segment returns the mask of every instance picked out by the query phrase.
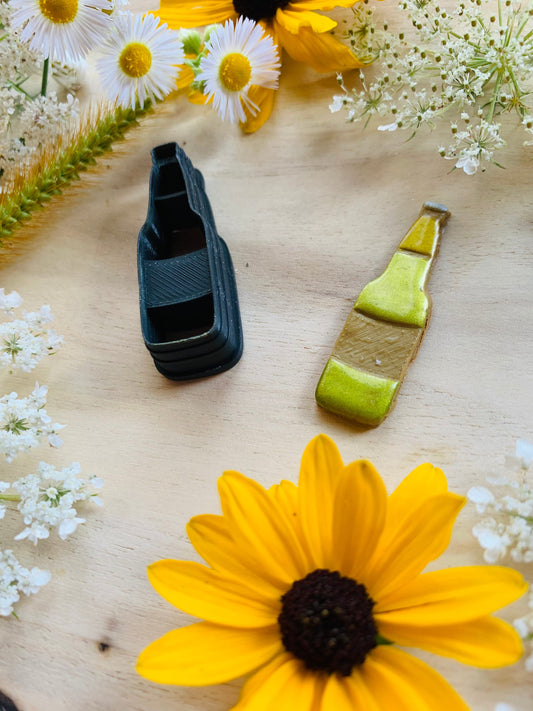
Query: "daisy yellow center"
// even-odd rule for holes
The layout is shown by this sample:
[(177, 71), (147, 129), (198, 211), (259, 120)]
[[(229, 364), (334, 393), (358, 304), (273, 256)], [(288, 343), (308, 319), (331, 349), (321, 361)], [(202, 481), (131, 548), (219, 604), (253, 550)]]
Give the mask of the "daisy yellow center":
[(56, 24), (64, 24), (72, 22), (78, 13), (78, 0), (39, 0), (39, 8), (43, 16), (50, 21)]
[(223, 58), (220, 64), (219, 71), (219, 79), (224, 88), (229, 91), (236, 92), (240, 91), (249, 83), (251, 76), (251, 66), (249, 60), (243, 55), (239, 53), (230, 53)]
[(318, 569), (299, 580), (281, 597), (282, 609), (278, 619), (282, 641), (286, 649), (305, 664), (308, 669), (349, 676), (354, 668), (361, 665), (370, 651), (377, 646), (378, 631), (372, 613), (374, 602), (369, 596), (364, 585), (358, 583), (354, 580), (328, 570)]
[(132, 78), (138, 78), (147, 74), (151, 67), (152, 63), (152, 55), (149, 49), (144, 44), (133, 42), (125, 46), (119, 57), (119, 65), (124, 74)]
[(282, 0), (233, 0), (233, 5), (236, 12), (244, 17), (257, 21), (264, 19), (271, 19), (276, 13), (278, 8), (283, 9), (289, 2)]

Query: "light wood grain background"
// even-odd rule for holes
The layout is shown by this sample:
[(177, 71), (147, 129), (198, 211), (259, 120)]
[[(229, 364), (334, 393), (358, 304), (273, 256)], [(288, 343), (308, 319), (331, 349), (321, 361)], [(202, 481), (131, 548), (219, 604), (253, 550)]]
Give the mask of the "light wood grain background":
[[(191, 105), (182, 97), (166, 103), (111, 156), (27, 230), (25, 251), (1, 272), (1, 286), (21, 292), (28, 310), (50, 303), (66, 345), (28, 377), (3, 380), (4, 392), (28, 393), (35, 380), (50, 385), (48, 413), (67, 425), (61, 450), (42, 450), (9, 466), (9, 475), (27, 472), (40, 457), (60, 466), (79, 460), (83, 470), (106, 478), (103, 509), (85, 510), (88, 522), (65, 544), (56, 539), (17, 547), (21, 559), (52, 570), (51, 584), (17, 608), (21, 620), (1, 620), (0, 688), (24, 711), (225, 711), (236, 701), (241, 681), (200, 690), (155, 685), (135, 675), (134, 664), (140, 649), (164, 632), (191, 621), (156, 595), (145, 577), (146, 564), (163, 557), (196, 559), (185, 535), (185, 524), (193, 514), (219, 511), (215, 481), (224, 469), (239, 469), (267, 486), (285, 477), (296, 481), (301, 453), (312, 436), (324, 431), (336, 441), (346, 462), (361, 457), (372, 459), (391, 490), (415, 465), (428, 460), (445, 469), (452, 489), (463, 494), (513, 451), (516, 437), (532, 437), (533, 209), (531, 198), (532, 162), (514, 135), (505, 157), (506, 170), (492, 169), (471, 179), (437, 156), (433, 135), (404, 144), (400, 136), (360, 130), (327, 110), (337, 83), (286, 60), (274, 115), (256, 135), (243, 136), (235, 126), (222, 124), (210, 109)], [(244, 358), (233, 370), (213, 378), (182, 384), (166, 381), (155, 369), (140, 335), (135, 241), (146, 212), (151, 146), (177, 140), (204, 175), (219, 230), (230, 247), (236, 269), (245, 339)], [(317, 408), (313, 390), (347, 313), (362, 287), (381, 272), (424, 200), (446, 203), (452, 213), (430, 284), (435, 307), (426, 338), (404, 384), (394, 412), (378, 429), (362, 430)], [(476, 711), (492, 711), (497, 700), (513, 703), (519, 711), (529, 711), (533, 698), (531, 682), (522, 666), (486, 672), (427, 655)], [(461, 515), (450, 547), (438, 566), (482, 563), (481, 551), (470, 531), (478, 516), (470, 505)], [(2, 527), (3, 546), (18, 529), (15, 517), (8, 517)], [(525, 612), (524, 601), (502, 613), (509, 620)]]

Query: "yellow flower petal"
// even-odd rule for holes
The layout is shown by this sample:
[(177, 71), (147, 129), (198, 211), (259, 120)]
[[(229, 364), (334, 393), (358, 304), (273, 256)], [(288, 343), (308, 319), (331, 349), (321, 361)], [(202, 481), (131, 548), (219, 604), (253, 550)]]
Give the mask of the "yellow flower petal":
[(189, 86), (194, 80), (194, 73), (190, 67), (186, 65), (180, 65), (180, 72), (176, 81), (177, 89), (181, 90)]
[(261, 666), (283, 651), (277, 626), (270, 628), (244, 630), (219, 626), (207, 622), (203, 622), (172, 631), (150, 644), (139, 656), (136, 668), (139, 674), (157, 683), (191, 686), (202, 686), (222, 683), (248, 673)]
[(459, 512), (466, 502), (466, 498), (452, 494), (442, 494), (427, 500), (417, 508), (413, 509), (394, 539), (390, 540), (385, 531), (361, 580), (366, 586), (372, 599), (378, 600), (395, 587), (402, 585), (416, 577), (430, 562), (441, 555), (449, 544), (454, 522)]
[(326, 568), (331, 559), (332, 549), (332, 536), (334, 493), (341, 473), (344, 467), (340, 454), (334, 442), (328, 437), (324, 435), (319, 435), (308, 444), (302, 456), (299, 480), (300, 518), (302, 529), (312, 555), (315, 568)]
[(366, 66), (354, 56), (348, 47), (344, 45), (328, 33), (317, 34), (307, 27), (302, 27), (296, 36), (288, 31), (275, 19), (274, 24), (281, 45), (294, 60), (306, 63), (318, 72), (327, 73), (346, 70)]
[(469, 711), (466, 705), (445, 679), (423, 662), (393, 647), (378, 646), (367, 658), (361, 669), (361, 675), (366, 685), (373, 695), (382, 711)]
[(420, 628), (406, 625), (404, 626), (393, 623), (379, 623), (380, 634), (400, 645), (422, 649), (439, 655), (453, 658), (462, 663), (484, 668), (497, 668), (512, 664), (519, 660), (523, 652), (522, 643), (518, 634), (512, 626), (495, 617), (483, 617), (483, 618), (455, 625), (428, 625)]
[(384, 622), (421, 627), (428, 625), (441, 625), (454, 624), (482, 617), (495, 611), (517, 599), (527, 591), (527, 584), (520, 573), (510, 568), (499, 566), (468, 566), (426, 573), (401, 587), (390, 591), (387, 596), (380, 597), (374, 611), (379, 622)]
[(248, 96), (258, 108), (258, 112), (254, 115), (244, 106), (245, 113), (247, 117), (246, 121), (239, 124), (244, 133), (251, 134), (258, 130), (269, 118), (273, 108), (274, 101), (276, 90), (257, 86), (251, 86), (248, 92)]
[(232, 711), (286, 711), (294, 711), (298, 709), (310, 710), (314, 708), (319, 708), (315, 704), (322, 691), (323, 685), (320, 675), (306, 669), (301, 662), (290, 655), (286, 655), (281, 665), (276, 658), (266, 669), (260, 670), (258, 679), (252, 678), (249, 683), (252, 688), (244, 688), (241, 698)]
[(309, 27), (316, 33), (327, 32), (334, 28), (337, 24), (333, 19), (307, 10), (292, 10), (286, 7), (284, 9), (278, 8), (275, 17), (276, 20), (284, 29), (293, 34), (298, 34), (301, 27)]
[(286, 7), (292, 10), (308, 10), (315, 11), (313, 10), (329, 11), (337, 7), (352, 7), (354, 4), (353, 0), (333, 0), (330, 2), (327, 0), (292, 0)]
[(445, 494), (448, 490), (447, 480), (441, 469), (435, 467), (431, 464), (427, 463), (418, 466), (407, 476), (403, 480), (389, 497), (387, 517), (387, 529), (391, 538), (395, 537), (414, 507), (418, 506), (428, 499), (439, 494)]
[(187, 96), (188, 101), (193, 104), (198, 105), (203, 105), (209, 103), (212, 99), (208, 101), (208, 96), (202, 92), (197, 90), (192, 90)]
[(188, 28), (193, 28), (210, 24), (221, 23), (228, 19), (234, 19), (238, 17), (231, 0), (178, 0), (161, 0), (159, 10), (152, 13), (161, 19), (161, 22), (166, 23), (173, 29)]
[(381, 477), (371, 463), (365, 460), (360, 460), (346, 466), (339, 478), (335, 495), (333, 521), (333, 547), (332, 558), (327, 567), (334, 568), (343, 574), (357, 579), (375, 549), (384, 526), (387, 507), (387, 492)]
[(257, 574), (249, 567), (247, 559), (241, 559), (241, 552), (234, 542), (229, 532), (227, 523), (222, 516), (206, 514), (194, 517), (187, 524), (187, 533), (192, 544), (198, 553), (211, 567), (220, 572), (242, 580), (250, 587), (269, 598), (282, 595), (278, 585), (274, 585), (266, 579), (261, 569), (257, 569)]
[(327, 682), (323, 697), (323, 701), (321, 711), (388, 711), (378, 705), (371, 692), (366, 685), (359, 670), (355, 668), (350, 677), (345, 677), (334, 675), (329, 676)]
[(242, 687), (237, 706), (230, 709), (233, 711), (240, 706), (242, 709), (245, 705), (245, 702), (249, 701), (269, 678), (275, 672), (281, 667), (285, 665), (289, 660), (293, 659), (293, 655), (285, 651), (279, 654), (248, 678)]
[(148, 577), (155, 590), (170, 603), (189, 614), (220, 625), (250, 628), (270, 626), (276, 624), (281, 608), (279, 597), (271, 599), (248, 588), (244, 581), (232, 579), (194, 562), (171, 560), (161, 560), (148, 567)]
[(266, 577), (286, 590), (296, 580), (304, 576), (308, 570), (305, 554), (296, 536), (293, 528), (286, 522), (282, 511), (277, 508), (268, 493), (256, 482), (237, 472), (226, 472), (219, 480), (219, 491), (223, 513), (228, 524), (230, 535), (241, 552), (241, 556), (247, 560), (253, 573), (256, 568)]

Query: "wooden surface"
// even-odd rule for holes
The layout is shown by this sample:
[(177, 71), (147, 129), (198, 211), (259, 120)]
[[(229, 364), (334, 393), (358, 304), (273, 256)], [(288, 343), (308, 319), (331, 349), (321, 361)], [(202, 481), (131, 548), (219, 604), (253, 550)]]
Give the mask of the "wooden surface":
[[(139, 129), (132, 131), (125, 145), (29, 228), (25, 253), (2, 270), (2, 287), (19, 290), (29, 310), (50, 303), (66, 345), (28, 377), (4, 382), (4, 391), (29, 392), (35, 379), (50, 386), (48, 411), (55, 420), (67, 423), (61, 450), (44, 450), (12, 464), (9, 473), (26, 472), (40, 458), (62, 466), (79, 460), (83, 471), (105, 477), (104, 508), (87, 510), (87, 523), (65, 544), (56, 539), (18, 549), (21, 558), (52, 570), (52, 582), (36, 596), (18, 605), (19, 620), (0, 620), (0, 687), (24, 711), (225, 711), (236, 701), (241, 681), (203, 689), (157, 686), (135, 675), (136, 656), (152, 639), (190, 620), (154, 593), (146, 578), (146, 564), (163, 557), (197, 559), (185, 536), (185, 524), (192, 515), (219, 511), (215, 481), (224, 469), (239, 469), (267, 486), (286, 478), (296, 480), (303, 446), (322, 431), (335, 439), (346, 462), (361, 457), (372, 459), (391, 490), (416, 464), (429, 461), (445, 469), (451, 488), (462, 494), (513, 451), (516, 437), (532, 437), (533, 211), (531, 200), (531, 160), (515, 135), (505, 157), (506, 170), (493, 169), (470, 179), (434, 153), (434, 135), (403, 144), (401, 136), (360, 130), (327, 110), (336, 86), (334, 77), (322, 77), (287, 60), (273, 117), (256, 135), (243, 136), (235, 126), (222, 124), (210, 109), (191, 105), (183, 97), (167, 103)], [(157, 373), (140, 337), (135, 239), (146, 214), (151, 146), (171, 140), (178, 141), (204, 175), (219, 230), (230, 247), (236, 269), (246, 347), (239, 366), (217, 377), (184, 384), (170, 383)], [(429, 288), (434, 300), (433, 318), (416, 361), (412, 364), (393, 413), (378, 429), (364, 431), (320, 410), (314, 402), (315, 385), (350, 308), (360, 289), (380, 272), (427, 199), (445, 203), (452, 212)], [(449, 679), (475, 711), (492, 711), (497, 700), (513, 703), (518, 711), (531, 709), (531, 682), (522, 665), (495, 671), (482, 671), (431, 655), (421, 655)], [(470, 532), (478, 516), (469, 505), (460, 516), (451, 544), (438, 566), (482, 563), (481, 550)], [(509, 621), (525, 612), (524, 601), (504, 611)], [(7, 519), (2, 535), (15, 533), (15, 520)]]

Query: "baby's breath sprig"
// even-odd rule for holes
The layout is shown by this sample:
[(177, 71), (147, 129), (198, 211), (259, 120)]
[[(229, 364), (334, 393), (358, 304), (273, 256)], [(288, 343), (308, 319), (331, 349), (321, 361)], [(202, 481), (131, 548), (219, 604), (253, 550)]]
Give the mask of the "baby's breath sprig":
[(449, 7), (441, 5), (439, 0), (399, 0), (401, 29), (391, 29), (388, 22), (376, 19), (378, 14), (366, 1), (354, 7), (354, 21), (346, 36), (357, 55), (376, 61), (370, 69), (361, 72), (361, 87), (349, 90), (339, 74), (338, 80), (342, 93), (334, 96), (331, 111), (346, 110), (347, 121), (368, 123), (373, 116), (386, 119), (377, 129), (384, 131), (408, 130), (412, 138), (423, 125), (433, 130), (442, 119), (449, 119), (450, 143), (437, 147), (441, 156), (454, 162), (454, 166), (470, 175), (485, 169), (487, 162), (499, 165), (494, 154), (506, 144), (502, 134), (502, 121), (505, 115), (514, 115), (526, 132), (526, 139), (533, 137), (533, 100), (530, 93), (533, 62), (533, 3), (520, 0), (464, 0)]

